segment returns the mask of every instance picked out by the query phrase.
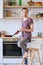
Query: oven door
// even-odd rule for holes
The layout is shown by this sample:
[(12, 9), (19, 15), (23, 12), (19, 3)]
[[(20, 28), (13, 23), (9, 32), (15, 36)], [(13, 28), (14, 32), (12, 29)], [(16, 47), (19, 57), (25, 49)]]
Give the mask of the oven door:
[(22, 56), (22, 52), (21, 47), (20, 49), (17, 45), (17, 41), (12, 42), (8, 42), (4, 41), (3, 44), (3, 56), (6, 57), (10, 57), (14, 56), (12, 57)]

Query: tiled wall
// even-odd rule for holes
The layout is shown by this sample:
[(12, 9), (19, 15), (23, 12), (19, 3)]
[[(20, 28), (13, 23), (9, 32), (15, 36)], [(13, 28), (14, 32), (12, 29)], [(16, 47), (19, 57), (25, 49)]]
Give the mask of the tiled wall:
[(18, 29), (19, 29), (20, 26), (21, 28), (21, 23), (19, 19), (19, 21), (17, 20), (0, 20), (0, 30), (3, 30), (7, 31), (8, 34), (14, 34), (14, 32)]
[[(12, 34), (21, 27), (21, 20), (0, 20), (0, 30), (5, 30), (8, 34)], [(37, 36), (38, 31), (39, 32), (42, 32), (43, 34), (43, 20), (37, 19), (39, 20), (33, 20), (34, 22), (34, 32), (32, 34), (33, 36)], [(21, 33), (20, 33), (16, 36), (21, 36)]]

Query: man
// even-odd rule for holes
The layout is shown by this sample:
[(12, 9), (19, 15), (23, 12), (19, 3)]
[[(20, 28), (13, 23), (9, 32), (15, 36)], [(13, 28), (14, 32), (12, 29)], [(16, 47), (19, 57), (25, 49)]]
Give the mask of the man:
[(23, 17), (22, 22), (22, 27), (18, 30), (22, 32), (22, 37), (20, 41), (19, 40), (18, 45), (21, 49), (22, 47), (22, 54), (25, 56), (23, 56), (25, 60), (26, 61), (24, 61), (26, 65), (27, 65), (27, 51), (28, 53), (27, 47), (27, 43), (31, 42), (31, 32), (33, 32), (34, 28), (33, 20), (32, 19), (28, 17), (28, 9), (26, 8), (22, 8), (22, 13)]

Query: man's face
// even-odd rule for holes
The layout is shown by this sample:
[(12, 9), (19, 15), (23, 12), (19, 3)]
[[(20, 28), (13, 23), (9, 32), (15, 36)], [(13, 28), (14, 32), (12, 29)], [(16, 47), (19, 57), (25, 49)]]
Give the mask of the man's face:
[(22, 12), (23, 17), (26, 17), (28, 15), (28, 11), (24, 9)]

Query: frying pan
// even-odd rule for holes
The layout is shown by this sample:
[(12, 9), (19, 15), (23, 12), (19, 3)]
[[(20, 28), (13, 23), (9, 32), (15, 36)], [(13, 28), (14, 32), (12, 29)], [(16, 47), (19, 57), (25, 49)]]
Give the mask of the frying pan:
[(13, 35), (5, 35), (5, 37), (11, 37), (19, 33), (21, 31), (17, 30)]

